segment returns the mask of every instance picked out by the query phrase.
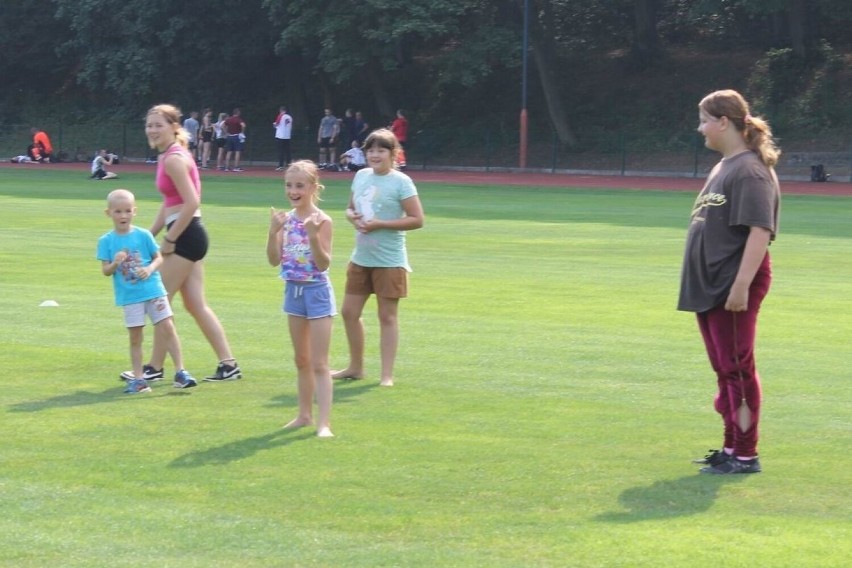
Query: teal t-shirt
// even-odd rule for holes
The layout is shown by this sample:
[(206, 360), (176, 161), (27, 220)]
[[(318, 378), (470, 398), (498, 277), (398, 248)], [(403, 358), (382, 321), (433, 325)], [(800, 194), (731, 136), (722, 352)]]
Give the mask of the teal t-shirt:
[[(387, 175), (376, 175), (370, 167), (357, 172), (352, 183), (352, 198), (355, 211), (361, 214), (367, 220), (374, 218), (382, 220), (392, 220), (404, 217), (403, 201), (418, 194), (416, 188), (410, 177), (397, 170), (391, 170)], [(385, 229), (380, 229), (366, 234), (356, 233), (355, 248), (351, 258), (352, 262), (361, 266), (375, 268), (403, 267), (410, 272), (405, 241), (405, 231)]]
[(113, 230), (99, 238), (97, 249), (97, 260), (112, 262), (118, 252), (122, 250), (127, 251), (127, 256), (113, 275), (113, 282), (116, 306), (122, 306), (162, 297), (167, 295), (159, 271), (152, 273), (146, 281), (139, 278), (135, 275), (135, 268), (143, 266), (148, 266), (159, 248), (152, 234), (148, 230), (134, 226), (127, 234), (118, 234)]

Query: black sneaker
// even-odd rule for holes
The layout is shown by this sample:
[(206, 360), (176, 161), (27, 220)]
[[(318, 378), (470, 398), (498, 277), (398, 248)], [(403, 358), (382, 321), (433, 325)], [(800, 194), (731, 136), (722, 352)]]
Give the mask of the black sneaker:
[(750, 460), (741, 460), (734, 457), (716, 466), (702, 468), (699, 473), (714, 474), (741, 474), (758, 473), (762, 471), (760, 463), (758, 458), (754, 458)]
[[(163, 379), (164, 375), (163, 369), (157, 370), (150, 365), (143, 365), (143, 375), (141, 378), (149, 382), (154, 382)], [(132, 370), (120, 373), (120, 380), (127, 381), (137, 378), (134, 375)]]
[(211, 382), (223, 381), (236, 380), (241, 378), (241, 370), (235, 360), (233, 366), (222, 362), (219, 363), (215, 372), (213, 375), (205, 377), (204, 381), (213, 381)]
[(711, 449), (703, 458), (692, 460), (692, 463), (699, 464), (703, 464), (711, 466), (717, 466), (727, 461), (731, 458), (731, 454), (727, 454), (724, 450), (715, 450)]

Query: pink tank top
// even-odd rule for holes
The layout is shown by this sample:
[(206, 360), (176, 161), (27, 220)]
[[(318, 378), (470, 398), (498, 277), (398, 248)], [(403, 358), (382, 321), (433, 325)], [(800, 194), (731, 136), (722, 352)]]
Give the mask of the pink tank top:
[(164, 204), (168, 207), (183, 204), (183, 200), (177, 190), (176, 186), (172, 180), (167, 174), (164, 167), (164, 159), (171, 154), (178, 153), (184, 154), (190, 161), (192, 165), (189, 171), (190, 178), (193, 186), (199, 199), (201, 198), (201, 187), (199, 173), (194, 160), (190, 152), (178, 144), (173, 144), (164, 153), (163, 160), (158, 161), (156, 176), (156, 184), (157, 188), (164, 198)]

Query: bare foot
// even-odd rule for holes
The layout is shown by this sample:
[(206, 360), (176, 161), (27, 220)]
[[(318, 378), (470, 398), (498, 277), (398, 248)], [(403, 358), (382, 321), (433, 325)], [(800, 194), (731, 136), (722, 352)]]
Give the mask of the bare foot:
[(288, 423), (282, 428), (287, 429), (294, 429), (312, 425), (313, 421), (309, 418), (305, 418), (297, 417)]
[(363, 379), (363, 372), (355, 372), (347, 368), (347, 369), (336, 371), (331, 372), (331, 378), (335, 380), (359, 380)]
[(321, 438), (327, 438), (334, 437), (334, 435), (330, 429), (330, 428), (326, 426), (327, 427), (322, 427), (317, 430), (317, 436)]
[(382, 378), (380, 382), (380, 386), (386, 387), (390, 387), (394, 385), (394, 382), (392, 378)]

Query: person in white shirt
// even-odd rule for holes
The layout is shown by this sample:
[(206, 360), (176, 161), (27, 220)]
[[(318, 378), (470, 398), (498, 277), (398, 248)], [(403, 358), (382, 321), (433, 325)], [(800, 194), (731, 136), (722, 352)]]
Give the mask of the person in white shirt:
[(273, 124), (275, 131), (275, 137), (278, 150), (278, 166), (275, 171), (283, 171), (292, 161), (290, 144), (291, 140), (293, 121), (292, 116), (288, 114), (286, 107), (282, 106)]
[(353, 140), (351, 144), (351, 148), (345, 152), (340, 157), (340, 167), (342, 171), (350, 171), (355, 172), (365, 167), (366, 165), (366, 161), (364, 153), (357, 140)]

